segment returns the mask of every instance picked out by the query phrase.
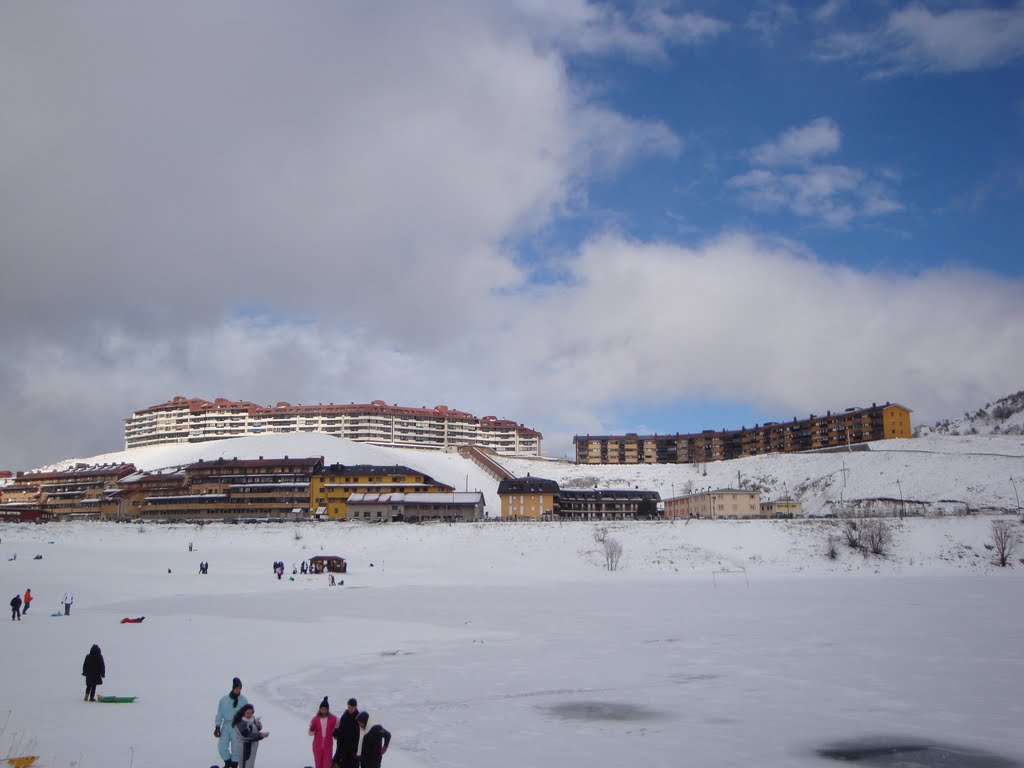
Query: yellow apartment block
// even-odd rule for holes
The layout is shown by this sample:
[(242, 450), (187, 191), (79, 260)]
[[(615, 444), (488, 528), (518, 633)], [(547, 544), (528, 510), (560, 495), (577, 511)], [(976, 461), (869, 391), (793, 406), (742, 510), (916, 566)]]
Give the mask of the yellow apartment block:
[(519, 519), (550, 519), (554, 516), (556, 496), (559, 492), (559, 485), (552, 480), (528, 476), (521, 478), (505, 479), (499, 482), (498, 493), (501, 503), (501, 518), (514, 520)]
[(321, 471), (311, 477), (311, 512), (322, 519), (341, 520), (349, 519), (347, 500), (354, 493), (366, 494), (411, 493), (453, 493), (455, 488), (436, 481), (429, 476), (405, 466), (346, 465), (335, 464), (322, 467)]

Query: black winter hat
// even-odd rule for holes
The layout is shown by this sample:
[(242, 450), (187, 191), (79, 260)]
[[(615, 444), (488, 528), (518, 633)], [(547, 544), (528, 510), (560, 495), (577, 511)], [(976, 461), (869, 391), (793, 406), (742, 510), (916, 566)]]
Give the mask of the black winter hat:
[(319, 706), (321, 707), (319, 708), (325, 708), (330, 709), (329, 701), (327, 696), (325, 696), (321, 702)]
[(234, 677), (232, 681), (232, 688), (238, 687), (242, 687), (242, 682), (238, 677)]
[(367, 723), (369, 716), (368, 712), (364, 711), (359, 713), (356, 718), (357, 722)]

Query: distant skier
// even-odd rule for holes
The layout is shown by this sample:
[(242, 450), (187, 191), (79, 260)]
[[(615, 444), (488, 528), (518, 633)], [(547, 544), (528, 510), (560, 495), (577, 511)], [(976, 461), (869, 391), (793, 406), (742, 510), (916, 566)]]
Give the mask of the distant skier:
[(308, 732), (313, 738), (312, 743), (312, 748), (314, 759), (314, 768), (330, 768), (332, 760), (334, 747), (333, 738), (334, 730), (338, 722), (338, 718), (330, 712), (328, 697), (325, 696), (319, 706), (317, 713), (310, 722)]
[(23, 615), (27, 614), (32, 600), (31, 589), (26, 589), (23, 599), (23, 607), (22, 611)]
[(22, 597), (17, 593), (10, 602), (10, 604), (12, 611), (12, 622), (16, 619), (20, 622), (21, 616)]
[(229, 693), (224, 695), (219, 701), (215, 717), (214, 737), (218, 739), (218, 752), (225, 765), (225, 768), (235, 768), (239, 763), (235, 760), (237, 753), (233, 753), (232, 748), (234, 740), (232, 736), (233, 730), (232, 721), (235, 715), (248, 704), (246, 697), (242, 693), (242, 681), (236, 676), (232, 681), (232, 687)]
[(96, 691), (97, 686), (102, 684), (105, 676), (105, 662), (99, 646), (95, 644), (91, 648), (89, 653), (84, 659), (82, 674), (86, 679), (85, 701), (95, 701)]
[(356, 719), (362, 734), (359, 752), (359, 768), (380, 768), (383, 756), (387, 751), (391, 738), (391, 733), (378, 724), (368, 727), (369, 714), (364, 711), (359, 713)]
[(259, 742), (270, 735), (270, 731), (263, 731), (261, 721), (255, 718), (253, 705), (247, 703), (234, 715), (232, 722), (233, 752), (240, 759), (232, 764), (238, 768), (255, 768), (255, 760)]
[(74, 599), (73, 595), (70, 591), (65, 594), (63, 601), (64, 609), (64, 615), (66, 616), (70, 614), (72, 604)]
[(357, 702), (356, 698), (349, 698), (346, 709), (341, 715), (334, 733), (337, 745), (333, 762), (340, 768), (358, 768), (358, 762), (357, 753), (359, 744), (360, 732), (357, 717), (360, 713), (357, 708)]

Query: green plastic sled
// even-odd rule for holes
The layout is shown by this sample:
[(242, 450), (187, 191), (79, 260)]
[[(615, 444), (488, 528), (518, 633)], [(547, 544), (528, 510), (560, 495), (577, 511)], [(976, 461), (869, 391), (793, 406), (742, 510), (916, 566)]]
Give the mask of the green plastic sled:
[(137, 697), (135, 696), (118, 696), (100, 695), (96, 697), (97, 702), (108, 703), (131, 703), (135, 701)]

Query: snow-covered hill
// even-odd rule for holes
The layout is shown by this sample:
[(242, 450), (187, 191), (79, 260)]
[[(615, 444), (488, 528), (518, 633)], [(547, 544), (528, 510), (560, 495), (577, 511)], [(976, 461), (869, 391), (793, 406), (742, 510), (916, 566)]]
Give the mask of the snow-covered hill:
[[(500, 463), (516, 476), (532, 475), (550, 478), (567, 487), (637, 487), (659, 491), (663, 498), (705, 488), (741, 487), (759, 489), (763, 499), (795, 498), (803, 502), (805, 512), (814, 515), (839, 511), (840, 506), (870, 507), (875, 499), (891, 506), (901, 499), (914, 511), (929, 513), (960, 513), (966, 510), (1007, 514), (1018, 511), (1017, 492), (1024, 493), (1024, 435), (949, 435), (933, 434), (916, 439), (879, 441), (841, 452), (768, 455), (699, 465), (579, 465), (564, 460), (500, 458)], [(415, 468), (459, 490), (482, 490), (490, 516), (498, 515), (500, 508), (496, 481), (473, 462), (456, 454), (380, 447), (319, 434), (257, 435), (202, 443), (147, 447), (65, 461), (53, 466), (58, 469), (78, 463), (130, 462), (146, 470), (223, 457), (256, 458), (260, 456), (323, 456), (326, 463), (405, 465)]]
[(964, 435), (987, 434), (1024, 435), (1024, 390), (989, 403), (971, 413), (964, 413), (961, 418), (942, 420), (931, 426), (919, 425), (914, 431), (915, 436), (922, 436), (930, 434)]

